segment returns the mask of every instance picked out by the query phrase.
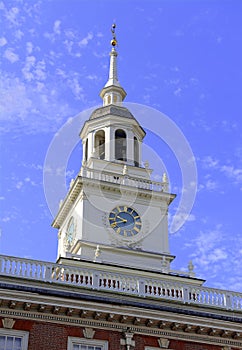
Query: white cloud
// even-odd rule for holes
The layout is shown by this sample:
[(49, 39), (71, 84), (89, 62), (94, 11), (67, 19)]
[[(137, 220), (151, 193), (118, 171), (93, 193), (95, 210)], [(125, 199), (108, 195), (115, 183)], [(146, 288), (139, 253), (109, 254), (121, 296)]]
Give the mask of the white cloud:
[(26, 45), (26, 50), (28, 54), (28, 55), (32, 53), (33, 49), (33, 45), (32, 42), (27, 42)]
[(2, 97), (0, 107), (0, 118), (1, 124), (0, 133), (4, 133), (10, 130), (17, 132), (24, 129), (26, 134), (34, 134), (40, 132), (49, 132), (52, 130), (56, 130), (65, 119), (71, 115), (75, 115), (78, 111), (69, 106), (69, 105), (58, 93), (52, 94), (49, 92), (52, 90), (50, 86), (47, 87), (43, 85), (40, 92), (37, 87), (30, 84), (25, 84), (20, 79), (5, 75), (1, 72), (0, 77), (0, 93)]
[(83, 47), (87, 46), (88, 42), (93, 39), (93, 33), (89, 32), (86, 37), (85, 37), (79, 42), (79, 46)]
[(171, 70), (172, 71), (177, 72), (181, 71), (180, 70), (178, 66), (174, 66), (170, 68)]
[(8, 21), (12, 24), (16, 25), (17, 23), (17, 17), (19, 13), (19, 9), (17, 7), (13, 7), (8, 11), (6, 11), (5, 16)]
[[(241, 184), (242, 182), (242, 168), (234, 165), (220, 164), (219, 160), (215, 159), (210, 156), (207, 156), (202, 159), (202, 164), (205, 169), (213, 169), (217, 170), (228, 178), (232, 180), (234, 184)], [(209, 184), (212, 185), (212, 184), (213, 183)]]
[(11, 79), (5, 78), (3, 75), (0, 79), (0, 87), (1, 95), (3, 96), (0, 107), (0, 120), (6, 120), (10, 121), (16, 118), (23, 119), (32, 104), (31, 99), (27, 97), (26, 86), (20, 82), (18, 78)]
[(215, 159), (210, 156), (207, 156), (202, 159), (202, 163), (205, 168), (217, 168), (219, 161), (216, 159)]
[(37, 80), (42, 80), (42, 81), (46, 79), (46, 64), (44, 60), (40, 60), (42, 61), (38, 61), (36, 65), (35, 74)]
[(221, 248), (221, 243), (223, 239), (222, 226), (218, 225), (212, 230), (202, 231), (189, 243), (190, 247), (194, 247), (191, 249), (194, 253), (190, 255), (193, 259), (194, 263), (199, 265), (201, 269), (202, 268), (206, 270), (210, 269), (212, 263), (216, 262), (225, 256), (224, 252), (224, 248)]
[(34, 75), (31, 71), (35, 64), (36, 60), (37, 59), (33, 56), (29, 56), (26, 58), (25, 65), (22, 70), (22, 71), (24, 78), (28, 81), (30, 81), (34, 79)]
[(72, 52), (72, 50), (74, 42), (70, 40), (67, 40), (67, 38), (64, 42), (64, 44), (69, 54), (73, 53)]
[(61, 23), (61, 21), (60, 20), (56, 20), (54, 23), (53, 30), (55, 34), (60, 35), (61, 33), (60, 27)]
[(7, 39), (5, 37), (1, 37), (0, 40), (0, 47), (5, 46), (7, 43)]
[(179, 214), (177, 214), (173, 217), (170, 217), (169, 220), (173, 222), (173, 226), (174, 225), (180, 224), (179, 223), (184, 221), (191, 222), (196, 220), (196, 216), (193, 214), (189, 214), (185, 212), (179, 212)]
[[(107, 52), (103, 52), (99, 53), (95, 51), (94, 50), (93, 55), (98, 58), (102, 58), (107, 57)], [(107, 67), (107, 65), (103, 65), (102, 69), (103, 68), (106, 69)]]
[[(193, 235), (193, 238), (184, 245), (191, 253), (189, 256), (192, 260), (195, 266), (195, 272), (202, 278), (208, 279), (209, 285), (218, 288), (224, 288), (229, 285), (231, 290), (239, 290), (242, 285), (241, 278), (241, 255), (242, 237), (240, 233), (236, 234), (229, 234), (223, 231), (223, 227), (220, 223), (212, 229), (201, 230), (197, 235)], [(217, 284), (218, 276), (220, 276), (220, 282)]]
[(21, 189), (23, 185), (23, 182), (22, 181), (18, 181), (16, 185), (17, 190), (18, 189)]
[(90, 80), (98, 80), (99, 79), (98, 76), (93, 74), (94, 75), (88, 75), (86, 78)]
[(181, 96), (182, 89), (179, 87), (174, 91), (174, 95), (177, 96)]
[(72, 91), (76, 99), (83, 99), (84, 97), (83, 93), (82, 95), (83, 89), (84, 88), (80, 85), (78, 76), (74, 76), (72, 79), (68, 79), (68, 85)]
[(22, 31), (19, 29), (15, 31), (14, 35), (16, 39), (21, 40), (21, 39), (24, 35), (23, 31)]
[(4, 222), (8, 222), (12, 219), (10, 218), (12, 217), (6, 216), (2, 218), (1, 221)]
[(234, 166), (228, 165), (223, 165), (221, 166), (220, 166), (219, 170), (223, 173), (228, 177), (234, 180), (236, 184), (237, 183), (242, 183), (242, 168), (235, 168)]
[(208, 256), (208, 260), (212, 262), (212, 263), (214, 262), (218, 262), (218, 261), (227, 259), (228, 255), (223, 247), (222, 249), (220, 248), (215, 248)]
[(36, 60), (35, 56), (29, 56), (26, 58), (25, 65), (22, 70), (23, 75), (26, 80), (28, 81), (35, 80), (35, 82), (38, 81), (44, 81), (46, 78), (46, 64), (44, 60), (43, 60), (36, 62)]
[(53, 32), (51, 33), (46, 32), (44, 33), (44, 37), (48, 38), (51, 42), (54, 42), (59, 35), (60, 37), (61, 31), (61, 22), (60, 20), (56, 20), (53, 25)]
[(210, 191), (217, 190), (219, 186), (218, 182), (214, 181), (210, 179), (206, 179), (208, 180), (203, 181), (203, 183), (199, 185), (198, 189), (199, 191), (201, 190), (205, 190), (203, 189)]
[(9, 61), (12, 63), (14, 63), (18, 61), (19, 60), (19, 56), (15, 53), (14, 52), (12, 48), (8, 48), (10, 49), (6, 49), (3, 56)]

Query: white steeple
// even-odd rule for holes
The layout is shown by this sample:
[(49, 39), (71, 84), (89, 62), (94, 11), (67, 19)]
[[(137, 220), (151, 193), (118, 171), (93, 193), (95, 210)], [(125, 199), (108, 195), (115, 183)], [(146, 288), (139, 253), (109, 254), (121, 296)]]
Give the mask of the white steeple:
[(117, 58), (118, 54), (115, 48), (117, 44), (117, 42), (115, 32), (116, 25), (114, 24), (113, 24), (111, 29), (113, 38), (111, 41), (112, 49), (110, 53), (110, 57), (109, 76), (108, 80), (103, 89), (101, 90), (100, 95), (103, 100), (103, 104), (104, 106), (112, 104), (118, 104), (120, 105), (124, 99), (126, 95), (125, 91), (121, 86), (118, 80), (117, 69)]
[(66, 256), (92, 261), (138, 268), (161, 272), (168, 273), (170, 262), (175, 258), (169, 252), (168, 227), (168, 207), (175, 195), (168, 193), (166, 176), (162, 182), (152, 181), (150, 177), (152, 172), (148, 164), (142, 165), (142, 143), (145, 136), (145, 131), (129, 110), (125, 107), (120, 105), (126, 95), (118, 80), (117, 71), (117, 59), (115, 29), (115, 25), (112, 25), (112, 35), (109, 74), (108, 80), (100, 94), (103, 100), (104, 106), (95, 109), (84, 124), (80, 134), (83, 145), (83, 157), (82, 166), (78, 175), (72, 184), (66, 198), (62, 204), (52, 226), (59, 228), (59, 243), (58, 254), (60, 259)]

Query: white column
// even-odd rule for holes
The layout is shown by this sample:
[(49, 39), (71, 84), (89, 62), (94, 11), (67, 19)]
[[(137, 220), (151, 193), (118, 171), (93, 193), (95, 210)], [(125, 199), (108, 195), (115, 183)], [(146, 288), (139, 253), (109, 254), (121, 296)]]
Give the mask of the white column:
[(92, 132), (88, 134), (88, 158), (89, 158), (93, 155), (94, 151), (94, 133)]
[(138, 140), (139, 155), (139, 166), (143, 165), (142, 164), (142, 141), (140, 141)]
[(126, 132), (127, 138), (127, 159), (128, 163), (133, 165), (134, 163), (134, 135), (132, 131), (131, 130), (127, 130)]
[(82, 161), (86, 160), (85, 159), (85, 151), (86, 143), (86, 139), (85, 139), (83, 140), (82, 141), (82, 149), (83, 147), (82, 156)]
[(114, 161), (115, 159), (115, 133), (114, 128), (110, 126), (109, 129), (109, 142), (108, 140), (109, 144), (110, 154), (109, 154), (110, 156), (109, 161)]
[(111, 151), (110, 146), (110, 127), (106, 127), (105, 130), (105, 160), (110, 161), (110, 157), (111, 155), (110, 156)]

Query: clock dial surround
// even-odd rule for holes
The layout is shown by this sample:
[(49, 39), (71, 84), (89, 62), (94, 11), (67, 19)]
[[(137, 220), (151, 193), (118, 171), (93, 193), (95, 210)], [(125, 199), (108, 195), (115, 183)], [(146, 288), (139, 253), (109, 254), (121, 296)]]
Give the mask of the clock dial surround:
[(123, 237), (131, 237), (135, 236), (140, 232), (142, 224), (141, 219), (139, 215), (136, 210), (130, 207), (123, 205), (114, 208), (110, 213), (108, 218), (110, 227), (118, 234)]

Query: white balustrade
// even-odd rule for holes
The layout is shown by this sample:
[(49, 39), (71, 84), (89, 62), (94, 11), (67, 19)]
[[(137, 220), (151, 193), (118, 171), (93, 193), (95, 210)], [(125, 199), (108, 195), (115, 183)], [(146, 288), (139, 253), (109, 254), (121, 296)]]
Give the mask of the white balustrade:
[(19, 278), (35, 280), (37, 282), (52, 282), (58, 284), (69, 284), (78, 287), (82, 287), (91, 289), (111, 291), (117, 293), (122, 293), (134, 295), (138, 297), (151, 297), (156, 299), (176, 301), (184, 303), (202, 305), (200, 306), (214, 307), (222, 309), (234, 310), (242, 312), (242, 293), (239, 293), (204, 287), (197, 287), (187, 284), (179, 284), (174, 282), (160, 279), (150, 279), (130, 274), (106, 271), (101, 271), (94, 268), (80, 267), (74, 267), (67, 265), (51, 263), (28, 259), (5, 256), (0, 256), (0, 276), (6, 276), (12, 278)]
[(165, 182), (160, 182), (137, 178), (131, 177), (128, 175), (121, 175), (114, 173), (107, 172), (89, 168), (82, 168), (81, 172), (81, 176), (85, 178), (93, 179), (95, 180), (120, 184), (143, 189), (146, 189), (158, 192), (165, 192), (168, 190), (167, 185), (169, 185)]

